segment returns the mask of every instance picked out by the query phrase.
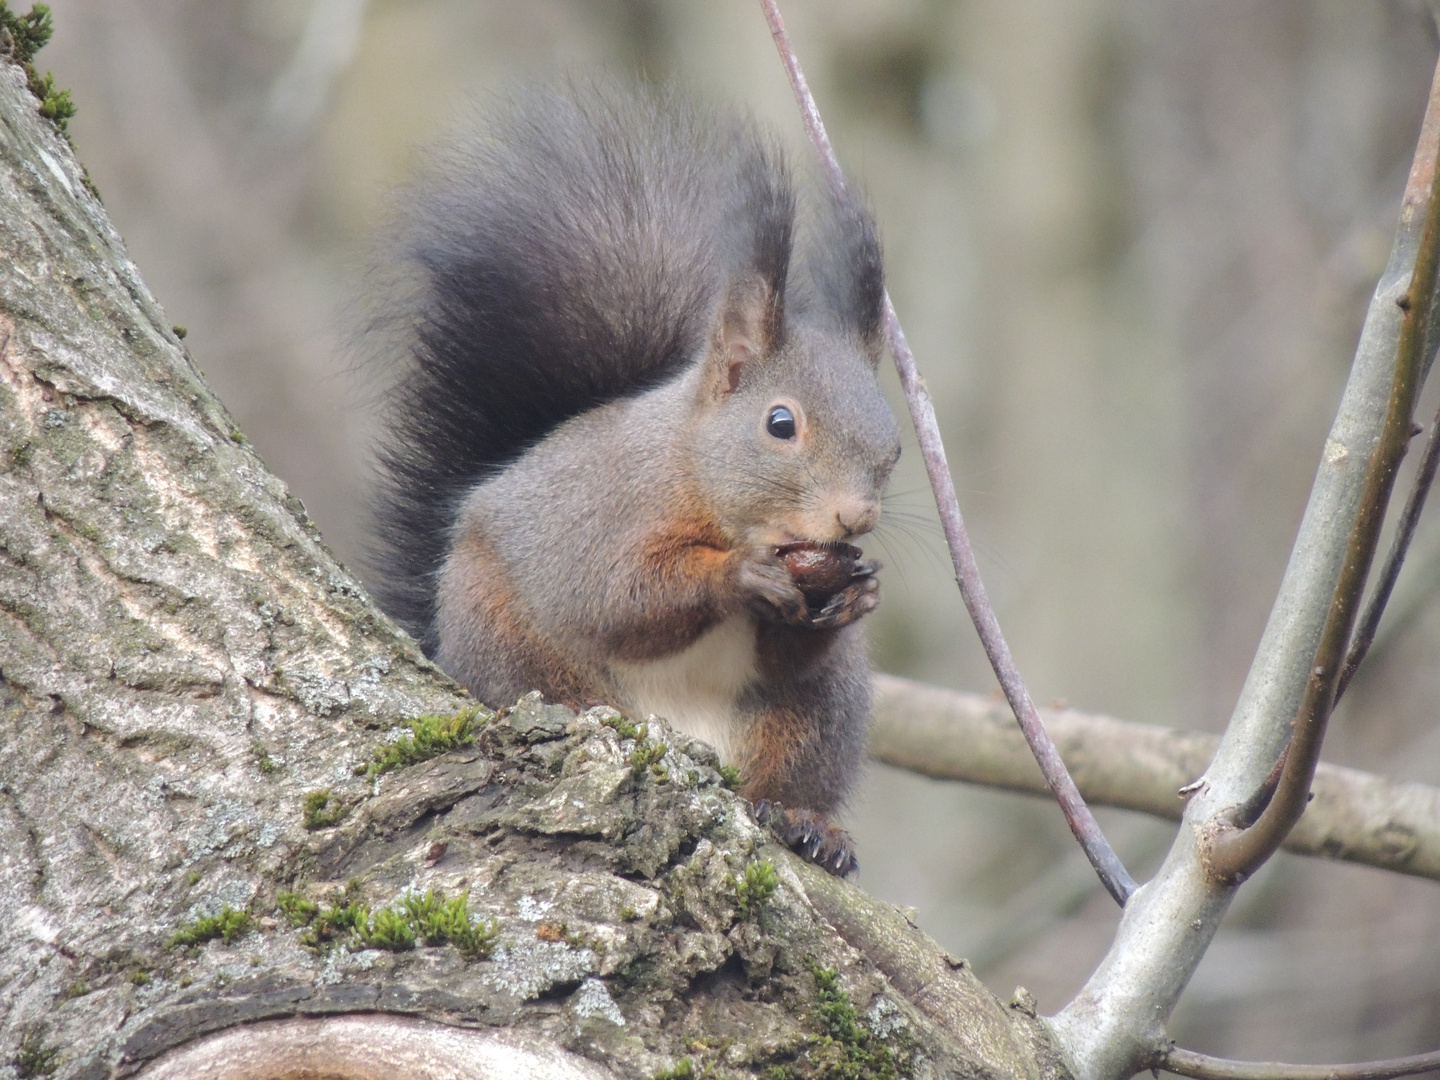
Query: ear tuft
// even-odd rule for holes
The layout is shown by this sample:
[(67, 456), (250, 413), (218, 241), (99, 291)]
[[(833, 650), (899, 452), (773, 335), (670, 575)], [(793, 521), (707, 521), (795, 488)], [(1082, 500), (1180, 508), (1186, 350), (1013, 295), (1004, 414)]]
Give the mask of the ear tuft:
[(806, 246), (805, 259), (806, 269), (824, 307), (839, 328), (853, 333), (865, 344), (873, 363), (877, 363), (882, 349), (885, 287), (881, 249), (873, 219), (863, 201), (852, 191), (831, 186), (825, 187), (825, 202), (819, 209), (814, 242)]

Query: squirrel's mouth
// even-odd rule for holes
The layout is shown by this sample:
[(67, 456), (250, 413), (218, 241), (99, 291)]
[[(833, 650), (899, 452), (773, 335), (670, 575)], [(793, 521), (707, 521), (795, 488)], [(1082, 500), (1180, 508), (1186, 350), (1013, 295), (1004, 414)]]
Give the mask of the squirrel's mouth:
[(855, 548), (854, 541), (863, 534), (847, 533), (836, 523), (793, 521), (775, 522), (769, 527), (758, 531), (760, 535), (755, 538), (765, 545), (777, 549), (799, 545), (814, 548), (836, 549)]
[(860, 559), (863, 555), (862, 549), (845, 541), (818, 541), (795, 539), (774, 545), (776, 555), (782, 557), (792, 552), (813, 551), (824, 551), (844, 556), (854, 560)]

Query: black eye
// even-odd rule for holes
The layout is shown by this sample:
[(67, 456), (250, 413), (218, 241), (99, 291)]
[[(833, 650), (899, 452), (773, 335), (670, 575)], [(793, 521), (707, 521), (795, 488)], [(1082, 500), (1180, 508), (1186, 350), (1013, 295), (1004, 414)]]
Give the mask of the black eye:
[(796, 421), (794, 415), (790, 409), (782, 405), (778, 405), (771, 408), (767, 417), (766, 430), (773, 437), (784, 440), (790, 440), (795, 438), (797, 433)]

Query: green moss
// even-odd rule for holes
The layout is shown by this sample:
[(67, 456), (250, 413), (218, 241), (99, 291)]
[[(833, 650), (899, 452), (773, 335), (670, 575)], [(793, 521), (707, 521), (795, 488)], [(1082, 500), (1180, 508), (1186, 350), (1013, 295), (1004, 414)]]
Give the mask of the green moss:
[(354, 949), (375, 948), (397, 951), (412, 949), (420, 942), (427, 946), (454, 945), (466, 960), (486, 959), (492, 952), (500, 929), (494, 920), (476, 921), (468, 905), (468, 893), (448, 898), (437, 890), (406, 894), (397, 906), (372, 910), (354, 898), (354, 889), (335, 894), (329, 904), (318, 904), (286, 891), (277, 896), (277, 906), (293, 926), (303, 928), (301, 944), (317, 951), (342, 942)]
[(185, 947), (197, 945), (216, 938), (221, 938), (227, 945), (254, 928), (254, 920), (248, 910), (231, 908), (227, 903), (218, 915), (201, 918), (180, 928), (170, 940), (170, 947)]
[(300, 927), (307, 925), (320, 913), (319, 905), (302, 897), (295, 892), (281, 891), (276, 898), (277, 907), (293, 926)]
[(34, 457), (33, 443), (27, 441), (11, 449), (10, 455), (13, 463), (16, 467), (23, 467), (29, 465)]
[(257, 759), (257, 766), (262, 774), (268, 775), (276, 771), (278, 767), (268, 753), (267, 749), (259, 739), (254, 739), (251, 748)]
[(329, 788), (306, 793), (302, 803), (303, 823), (305, 828), (312, 830), (337, 825), (347, 817), (351, 808), (333, 796)]
[(742, 783), (742, 778), (739, 769), (731, 765), (721, 764), (718, 770), (725, 786), (733, 791), (738, 791)]
[(914, 1046), (902, 1035), (896, 1035), (888, 1045), (866, 1027), (853, 1003), (841, 986), (837, 972), (811, 962), (810, 969), (817, 991), (810, 1007), (810, 1025), (819, 1033), (805, 1037), (802, 1051), (797, 1055), (793, 1049), (785, 1054), (791, 1060), (773, 1061), (758, 1072), (759, 1080), (900, 1080), (913, 1076)]
[(17, 63), (26, 64), (32, 61), (35, 55), (49, 40), (53, 33), (53, 25), (49, 6), (45, 4), (34, 4), (28, 14), (22, 16), (11, 12), (4, 0), (0, 0), (0, 48)]
[(646, 738), (648, 728), (644, 725), (637, 726), (621, 715), (617, 715), (605, 717), (602, 722), (616, 731), (622, 739), (629, 739), (642, 740)]
[(688, 1058), (683, 1058), (672, 1067), (656, 1073), (653, 1080), (692, 1080), (699, 1075), (706, 1075), (696, 1073), (692, 1060)]
[(736, 881), (737, 912), (741, 920), (746, 920), (757, 914), (761, 906), (773, 896), (779, 884), (778, 875), (772, 862), (768, 860), (749, 862), (742, 877)]
[(865, 1027), (848, 995), (840, 986), (836, 970), (823, 968), (816, 964), (811, 969), (817, 988), (813, 1014), (823, 1034), (812, 1045), (811, 1060), (819, 1066), (816, 1076), (829, 1080), (899, 1080), (910, 1073), (908, 1056), (903, 1060), (888, 1046)]
[(300, 941), (305, 947), (320, 951), (343, 940), (351, 940), (360, 928), (368, 925), (369, 911), (367, 906), (357, 901), (345, 904), (322, 908), (301, 935)]
[(202, 874), (197, 870), (193, 870), (187, 874), (186, 879), (187, 886), (192, 887), (200, 881)]
[(186, 326), (181, 324), (174, 324), (171, 329), (176, 338), (183, 340), (188, 335), (188, 330)]
[(474, 728), (476, 719), (485, 711), (482, 706), (476, 706), (448, 716), (438, 715), (422, 716), (409, 721), (410, 734), (376, 748), (373, 758), (366, 771), (367, 775), (373, 777), (470, 745), (474, 742)]
[(152, 981), (151, 976), (147, 970), (143, 968), (137, 968), (131, 975), (129, 980), (132, 985), (139, 986), (147, 985)]
[(616, 731), (622, 739), (634, 739), (636, 746), (629, 756), (629, 761), (636, 775), (641, 775), (648, 769), (661, 781), (668, 779), (668, 771), (660, 764), (668, 749), (663, 742), (650, 740), (647, 724), (636, 725), (619, 714), (605, 717), (602, 722)]
[(26, 76), (29, 90), (40, 101), (39, 114), (53, 122), (60, 133), (68, 139), (68, 120), (75, 115), (76, 109), (69, 91), (56, 88), (52, 73), (39, 74), (33, 63), (34, 56), (49, 40), (53, 33), (53, 24), (49, 5), (37, 2), (26, 15), (19, 15), (10, 10), (5, 0), (0, 0), (0, 54), (8, 56), (21, 66)]
[(53, 73), (48, 71), (42, 76), (36, 77), (31, 74), (29, 87), (32, 92), (41, 102), (39, 110), (40, 115), (52, 121), (61, 134), (68, 136), (68, 120), (74, 116), (77, 111), (69, 90), (55, 87)]
[(22, 1036), (13, 1064), (20, 1078), (28, 1078), (51, 1075), (56, 1071), (58, 1064), (59, 1047), (45, 1047), (41, 1033), (32, 1030)]
[(277, 895), (276, 905), (292, 926), (303, 929), (300, 940), (303, 946), (319, 951), (350, 937), (360, 928), (368, 924), (370, 910), (356, 898), (359, 889), (348, 884), (346, 889), (333, 892), (328, 903), (322, 905), (304, 898), (294, 892), (282, 892)]
[(84, 979), (79, 979), (62, 991), (58, 998), (57, 1003), (68, 1001), (85, 995), (91, 992), (91, 988)]
[(493, 950), (499, 931), (498, 923), (493, 920), (475, 921), (468, 906), (468, 893), (460, 894), (447, 900), (442, 892), (428, 889), (424, 894), (408, 894), (403, 901), (403, 908), (418, 934), (430, 945), (453, 944), (466, 960), (485, 959)]
[(817, 985), (816, 1014), (829, 1038), (848, 1044), (861, 1042), (867, 1034), (860, 1026), (858, 1014), (848, 996), (840, 986), (837, 972), (833, 969), (825, 969), (816, 965), (811, 969)]
[(356, 943), (365, 948), (377, 948), (392, 951), (403, 951), (414, 948), (417, 937), (415, 928), (405, 914), (386, 908), (376, 911), (355, 929)]
[(660, 779), (665, 779), (668, 773), (660, 763), (668, 750), (663, 742), (655, 742), (648, 739), (648, 728), (641, 726), (642, 735), (637, 741), (637, 746), (628, 759), (637, 776), (649, 769)]

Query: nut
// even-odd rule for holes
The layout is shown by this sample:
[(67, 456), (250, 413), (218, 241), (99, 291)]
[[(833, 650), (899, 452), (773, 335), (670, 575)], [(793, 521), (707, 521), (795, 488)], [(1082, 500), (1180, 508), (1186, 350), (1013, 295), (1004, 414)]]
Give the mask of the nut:
[(860, 549), (848, 544), (822, 544), (806, 541), (798, 541), (778, 546), (775, 553), (788, 570), (796, 584), (809, 600), (828, 597), (840, 591), (850, 584), (855, 571), (856, 564), (862, 553)]

